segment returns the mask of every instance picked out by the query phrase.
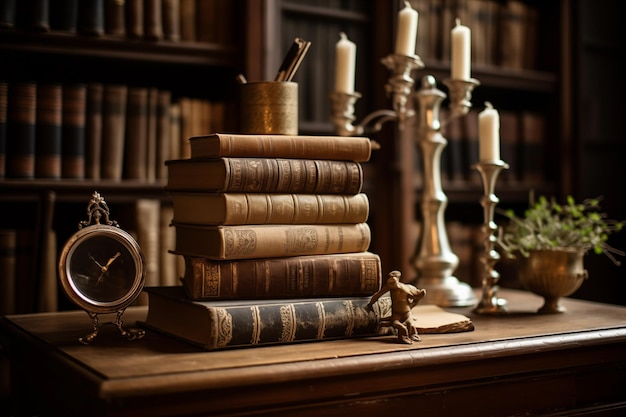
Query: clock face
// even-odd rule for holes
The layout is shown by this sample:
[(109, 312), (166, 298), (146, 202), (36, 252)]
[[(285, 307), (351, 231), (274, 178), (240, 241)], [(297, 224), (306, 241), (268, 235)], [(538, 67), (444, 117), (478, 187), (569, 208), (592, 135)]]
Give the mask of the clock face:
[(116, 227), (101, 225), (93, 225), (80, 230), (70, 238), (61, 255), (60, 270), (61, 282), (66, 293), (75, 303), (84, 309), (95, 312), (114, 312), (126, 307), (136, 299), (142, 289), (144, 281), (144, 270), (143, 259), (137, 243), (128, 233)]

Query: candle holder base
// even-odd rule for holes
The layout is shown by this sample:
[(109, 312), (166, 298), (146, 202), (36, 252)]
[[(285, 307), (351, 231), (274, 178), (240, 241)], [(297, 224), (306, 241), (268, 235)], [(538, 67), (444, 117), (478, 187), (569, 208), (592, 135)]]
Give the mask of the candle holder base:
[(478, 314), (491, 314), (495, 315), (500, 314), (504, 314), (508, 313), (508, 304), (506, 299), (500, 298), (494, 296), (494, 297), (489, 300), (481, 300), (476, 306), (473, 311)]
[(422, 278), (418, 279), (417, 284), (418, 288), (427, 290), (424, 302), (430, 304), (434, 304), (443, 307), (466, 307), (475, 305), (477, 300), (471, 286), (459, 280), (453, 276), (448, 276), (443, 279), (439, 278)]

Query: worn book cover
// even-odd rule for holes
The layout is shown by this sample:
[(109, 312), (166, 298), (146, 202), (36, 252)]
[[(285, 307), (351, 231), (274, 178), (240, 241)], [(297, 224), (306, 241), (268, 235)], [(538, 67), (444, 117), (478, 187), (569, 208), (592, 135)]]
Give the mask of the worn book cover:
[(187, 297), (181, 287), (147, 287), (144, 289), (149, 295), (148, 313), (144, 325), (149, 328), (178, 338), (208, 350), (237, 347), (250, 347), (264, 345), (351, 338), (377, 335), (379, 320), (391, 314), (391, 303), (389, 297), (383, 297), (369, 309), (367, 307), (370, 297), (307, 298), (286, 300), (267, 299), (263, 300), (193, 301)]
[(225, 156), (238, 157), (263, 157), (286, 158), (321, 159), (346, 160), (351, 161), (364, 162), (370, 159), (372, 149), (370, 139), (365, 137), (319, 136), (264, 135), (237, 134), (216, 133), (216, 134), (192, 137), (189, 139), (192, 158), (213, 158)]
[(174, 209), (174, 222), (204, 225), (284, 224), (302, 224), (361, 223), (367, 220), (369, 212), (369, 200), (365, 193), (351, 195), (335, 194), (294, 194), (272, 193), (195, 193), (171, 192)]
[(363, 172), (360, 163), (349, 161), (273, 158), (236, 158), (225, 157), (213, 159), (188, 159), (170, 160), (166, 162), (168, 169), (168, 179), (167, 190), (174, 191), (239, 192), (341, 194), (355, 194), (361, 191), (363, 183)]
[(182, 280), (183, 287), (190, 298), (197, 300), (285, 298), (336, 296), (361, 296), (370, 295), (381, 289), (382, 275), (381, 261), (379, 255), (369, 252), (358, 253), (297, 256), (276, 258), (250, 259), (231, 261), (216, 261), (202, 257), (183, 255), (185, 263), (185, 271)]
[(358, 252), (367, 251), (371, 242), (371, 232), (367, 223), (347, 224), (311, 225), (251, 225), (229, 226), (203, 226), (173, 223), (176, 230), (176, 252), (218, 260), (251, 259), (259, 258)]

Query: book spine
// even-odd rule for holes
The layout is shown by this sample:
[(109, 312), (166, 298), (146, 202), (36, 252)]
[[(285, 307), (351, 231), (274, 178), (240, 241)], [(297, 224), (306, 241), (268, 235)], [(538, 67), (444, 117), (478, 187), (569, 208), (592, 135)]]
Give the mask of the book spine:
[(49, 0), (50, 16), (50, 29), (54, 31), (62, 31), (70, 33), (76, 33), (78, 14), (78, 0)]
[(162, 0), (144, 0), (144, 38), (151, 41), (156, 41), (163, 38), (162, 13)]
[(283, 298), (343, 296), (365, 296), (373, 294), (381, 288), (381, 262), (378, 255), (368, 252), (345, 255), (330, 255), (293, 257), (269, 259), (232, 261), (220, 262), (201, 257), (184, 256), (185, 264), (185, 274), (183, 278), (183, 285), (189, 297), (196, 300)]
[(165, 180), (167, 177), (167, 171), (165, 163), (166, 160), (170, 159), (171, 141), (171, 133), (172, 133), (170, 112), (171, 100), (171, 91), (167, 90), (159, 90), (157, 99), (156, 118), (157, 139), (156, 170), (156, 176), (157, 180)]
[(321, 136), (317, 137), (280, 135), (281, 136), (259, 135), (214, 134), (206, 136), (190, 137), (191, 158), (212, 158), (224, 156), (239, 157), (258, 157), (318, 159), (344, 160), (362, 162), (369, 160), (371, 153), (371, 144), (369, 138), (361, 137), (350, 138)]
[(103, 118), (102, 112), (103, 90), (103, 84), (99, 83), (91, 83), (87, 86), (86, 109), (85, 170), (85, 177), (91, 179), (100, 179), (101, 175), (101, 162)]
[(48, 0), (20, 0), (17, 4), (16, 17), (19, 27), (27, 30), (39, 32), (46, 32), (50, 30), (49, 21), (49, 5)]
[(103, 117), (102, 136), (101, 177), (104, 179), (109, 179), (120, 180), (122, 177), (125, 135), (125, 126), (128, 88), (124, 85), (110, 84), (105, 84), (103, 91)]
[(79, 1), (78, 14), (77, 31), (82, 35), (99, 37), (104, 34), (104, 7), (103, 0), (83, 0)]
[(143, 0), (125, 0), (125, 33), (128, 38), (135, 39), (141, 39), (144, 34), (144, 11)]
[(9, 90), (7, 116), (6, 176), (9, 178), (26, 178), (30, 179), (34, 178), (35, 170), (35, 144), (36, 140), (35, 136), (36, 118), (36, 96), (37, 84), (28, 82), (17, 82), (9, 84)]
[(85, 175), (85, 138), (86, 116), (86, 84), (67, 84), (63, 86), (62, 111), (62, 178), (84, 179)]
[(180, 4), (179, 6), (180, 12), (180, 34), (181, 40), (193, 42), (196, 41), (197, 36), (196, 11), (196, 0), (179, 0)]
[(124, 0), (105, 0), (104, 7), (104, 30), (107, 35), (122, 37), (125, 35), (125, 5)]
[(150, 182), (155, 182), (157, 175), (157, 149), (158, 143), (157, 128), (158, 124), (157, 115), (157, 111), (159, 95), (158, 89), (154, 87), (148, 89), (146, 120), (146, 132), (145, 173), (146, 179)]
[(37, 89), (36, 122), (36, 142), (35, 149), (36, 153), (35, 162), (35, 177), (40, 178), (51, 178), (56, 179), (61, 178), (62, 148), (62, 88), (61, 84), (44, 83), (39, 85)]
[(324, 254), (362, 252), (368, 249), (371, 239), (371, 233), (367, 222), (349, 225), (286, 225), (230, 226), (211, 228), (204, 228), (200, 226), (185, 226), (178, 224), (174, 224), (176, 228), (176, 251), (181, 253), (194, 254), (217, 260), (227, 260)]
[(16, 0), (0, 0), (0, 28), (14, 28), (16, 21)]
[(167, 40), (176, 42), (181, 40), (180, 17), (180, 0), (162, 0), (163, 36)]
[(6, 163), (7, 141), (7, 120), (8, 98), (8, 94), (9, 86), (7, 81), (0, 81), (0, 179), (5, 178), (6, 174)]
[(17, 234), (15, 229), (0, 229), (0, 316), (12, 314), (15, 314), (15, 298), (16, 276), (16, 238)]
[[(181, 194), (173, 193), (172, 198), (175, 209), (174, 222), (205, 225), (283, 224), (302, 224), (361, 223), (367, 220), (369, 212), (369, 201), (365, 192), (353, 195), (335, 194), (287, 194), (265, 193), (230, 193), (222, 194), (188, 193)], [(217, 207), (224, 207), (218, 211)]]
[(225, 158), (228, 173), (225, 191), (234, 192), (262, 192), (295, 193), (338, 194), (355, 194), (361, 191), (363, 176), (360, 164), (347, 161), (319, 160), (256, 158)]
[(146, 180), (146, 163), (148, 124), (147, 120), (148, 104), (148, 88), (140, 87), (130, 87), (128, 90), (128, 99), (126, 121), (126, 133), (124, 155), (124, 178)]
[(278, 343), (282, 344), (305, 341), (314, 341), (376, 335), (379, 322), (390, 310), (390, 303), (386, 299), (378, 305), (374, 305), (371, 311), (367, 309), (367, 299), (358, 300), (338, 299), (306, 302), (297, 302), (273, 305), (218, 307), (209, 308), (213, 326), (210, 348), (219, 349), (228, 347), (273, 344)]

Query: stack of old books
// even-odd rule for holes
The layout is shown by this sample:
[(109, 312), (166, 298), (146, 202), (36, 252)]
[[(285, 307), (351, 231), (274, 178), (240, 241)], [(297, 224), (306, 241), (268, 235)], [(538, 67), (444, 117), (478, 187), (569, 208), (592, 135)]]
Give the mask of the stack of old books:
[(378, 302), (371, 308), (367, 307), (370, 296), (381, 288), (382, 274), (380, 256), (368, 251), (371, 240), (368, 224), (369, 200), (362, 191), (363, 177), (362, 163), (371, 158), (371, 141), (364, 137), (213, 134), (190, 138), (191, 158), (167, 161), (168, 173), (167, 189), (173, 200), (173, 226), (176, 232), (176, 244), (172, 251), (185, 259), (185, 269), (182, 288), (146, 288), (150, 295), (147, 325), (190, 341), (207, 349), (344, 338), (376, 334), (378, 321), (391, 312), (388, 298)]

